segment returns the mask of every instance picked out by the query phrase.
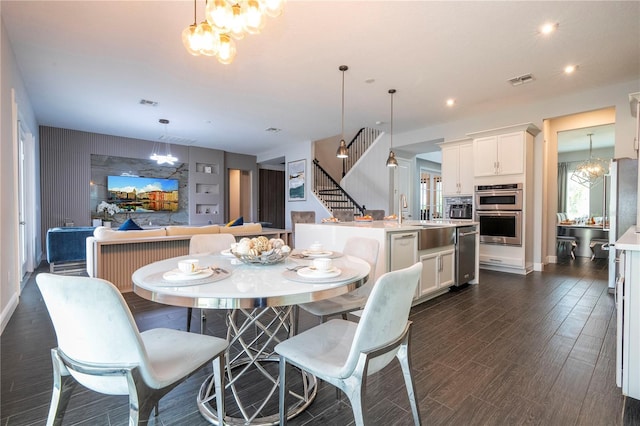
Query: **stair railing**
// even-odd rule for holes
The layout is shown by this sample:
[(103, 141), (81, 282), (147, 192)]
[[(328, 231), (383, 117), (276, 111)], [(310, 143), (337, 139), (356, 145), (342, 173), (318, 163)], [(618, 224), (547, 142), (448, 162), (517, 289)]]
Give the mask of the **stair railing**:
[[(313, 159), (314, 169), (314, 192), (333, 213), (333, 209), (351, 209), (359, 211), (361, 215), (364, 215), (365, 206), (361, 206), (333, 179), (319, 163), (317, 159)], [(331, 194), (331, 200), (327, 200), (327, 194)], [(336, 206), (336, 204), (344, 204), (340, 207)]]
[(369, 128), (361, 128), (347, 146), (348, 153), (348, 157), (343, 159), (342, 166), (342, 176), (343, 178), (346, 174), (374, 142), (381, 132), (380, 130)]

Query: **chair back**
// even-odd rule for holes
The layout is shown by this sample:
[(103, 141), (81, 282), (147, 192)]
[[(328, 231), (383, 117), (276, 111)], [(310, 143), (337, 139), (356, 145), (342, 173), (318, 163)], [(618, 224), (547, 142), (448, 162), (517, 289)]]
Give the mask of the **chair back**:
[(206, 253), (219, 254), (222, 250), (229, 249), (236, 240), (233, 234), (197, 234), (192, 236), (190, 240), (189, 250), (189, 254), (195, 254)]
[[(36, 280), (50, 315), (56, 334), (59, 348), (67, 356), (75, 361), (99, 366), (138, 365), (144, 368), (148, 363), (147, 355), (134, 319), (120, 292), (113, 284), (99, 278), (66, 276), (41, 273), (36, 276)], [(85, 386), (98, 392), (110, 394), (129, 394), (125, 377), (98, 377), (71, 371), (72, 375)]]
[(292, 242), (291, 246), (294, 247), (295, 241), (295, 223), (315, 223), (315, 211), (291, 211), (291, 220), (292, 238)]
[(337, 218), (340, 222), (350, 222), (354, 221), (354, 211), (352, 210), (339, 210), (337, 209), (332, 212), (333, 216), (333, 217)]
[(385, 210), (367, 210), (365, 209), (364, 213), (365, 215), (369, 215), (371, 216), (373, 220), (383, 220), (385, 215)]
[[(409, 313), (422, 270), (422, 264), (418, 262), (411, 267), (383, 274), (376, 282), (368, 299), (359, 322), (348, 358), (339, 375), (344, 378), (350, 376), (356, 366), (361, 353), (385, 346), (399, 338), (406, 329)], [(396, 355), (398, 348), (396, 350), (385, 353), (371, 360), (367, 372), (373, 374), (386, 366)]]
[(375, 274), (379, 250), (379, 243), (376, 239), (361, 237), (350, 237), (345, 243), (343, 250), (343, 254), (349, 255), (363, 259), (370, 265), (371, 269), (367, 283), (354, 291), (353, 293), (364, 296), (368, 296), (370, 293), (375, 283), (376, 273)]

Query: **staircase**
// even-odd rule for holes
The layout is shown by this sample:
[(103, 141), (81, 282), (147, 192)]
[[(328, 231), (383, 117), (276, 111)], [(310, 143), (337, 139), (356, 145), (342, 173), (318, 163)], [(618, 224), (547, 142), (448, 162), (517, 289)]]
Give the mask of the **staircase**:
[[(314, 159), (314, 186), (313, 191), (333, 215), (341, 221), (352, 221), (354, 215), (364, 215), (365, 206), (360, 206), (340, 185), (325, 169), (321, 167), (317, 159)], [(378, 137), (382, 131), (370, 128), (361, 128), (351, 141), (347, 146), (348, 153), (348, 157), (342, 160), (342, 178), (352, 168)]]
[(370, 128), (361, 128), (351, 141), (347, 146), (348, 154), (347, 158), (343, 159), (342, 176), (343, 178), (349, 170), (355, 165), (360, 158), (374, 142), (381, 133), (379, 130)]
[(314, 193), (332, 213), (337, 218), (350, 216), (352, 220), (354, 215), (364, 215), (364, 206), (360, 206), (320, 165), (317, 159), (313, 159), (314, 169)]

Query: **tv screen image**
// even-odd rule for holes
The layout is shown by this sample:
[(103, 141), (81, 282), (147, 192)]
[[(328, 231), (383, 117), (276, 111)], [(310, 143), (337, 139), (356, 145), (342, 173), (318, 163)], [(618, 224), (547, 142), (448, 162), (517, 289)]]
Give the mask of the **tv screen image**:
[(169, 179), (127, 176), (107, 176), (108, 202), (117, 204), (122, 211), (133, 212), (152, 212), (165, 211), (174, 212), (178, 211), (178, 205), (179, 181), (176, 179)]

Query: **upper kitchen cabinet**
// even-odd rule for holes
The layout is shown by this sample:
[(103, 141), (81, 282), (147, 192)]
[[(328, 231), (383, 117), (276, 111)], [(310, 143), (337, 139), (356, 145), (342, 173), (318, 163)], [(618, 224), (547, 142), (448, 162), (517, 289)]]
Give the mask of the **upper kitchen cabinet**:
[(443, 196), (472, 195), (474, 188), (473, 144), (471, 139), (466, 139), (462, 140), (440, 143), (442, 155), (442, 164), (441, 168), (443, 191)]
[(527, 154), (527, 144), (532, 144), (535, 136), (541, 131), (531, 123), (519, 125), (470, 134), (467, 134), (473, 138), (473, 168), (475, 177), (481, 177), (524, 174)]

